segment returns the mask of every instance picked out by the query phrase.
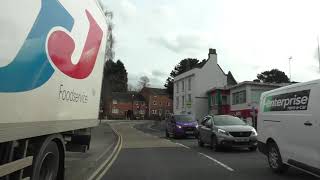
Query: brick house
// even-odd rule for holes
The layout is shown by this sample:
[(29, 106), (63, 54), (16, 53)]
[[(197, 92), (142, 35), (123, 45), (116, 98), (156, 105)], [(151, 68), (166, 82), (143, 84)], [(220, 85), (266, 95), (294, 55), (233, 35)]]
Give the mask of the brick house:
[(112, 96), (108, 97), (107, 100), (106, 106), (107, 114), (107, 118), (110, 119), (144, 119), (146, 114), (146, 108), (147, 108), (144, 97), (140, 94), (136, 92), (112, 92)]
[(149, 119), (163, 119), (168, 115), (173, 113), (173, 103), (172, 99), (170, 99), (165, 89), (144, 87), (140, 93), (145, 99), (147, 107), (147, 111), (146, 113)]

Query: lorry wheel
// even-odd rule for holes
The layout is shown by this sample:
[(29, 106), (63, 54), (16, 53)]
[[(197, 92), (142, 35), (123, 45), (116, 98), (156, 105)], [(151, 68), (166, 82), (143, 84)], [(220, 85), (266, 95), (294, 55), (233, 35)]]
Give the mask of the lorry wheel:
[(288, 168), (288, 166), (282, 162), (281, 154), (280, 153), (278, 147), (275, 143), (272, 142), (268, 144), (268, 162), (271, 169), (276, 173), (281, 173), (285, 172)]
[(32, 174), (32, 180), (56, 180), (58, 175), (59, 165), (60, 160), (59, 159), (59, 150), (57, 144), (53, 141), (52, 141), (47, 144), (43, 144), (39, 151), (35, 156), (34, 158)]

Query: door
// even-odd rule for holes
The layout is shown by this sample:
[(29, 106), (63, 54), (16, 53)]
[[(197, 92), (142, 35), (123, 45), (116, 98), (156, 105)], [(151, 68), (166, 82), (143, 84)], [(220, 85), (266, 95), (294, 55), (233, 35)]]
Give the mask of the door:
[(212, 127), (211, 129), (212, 125), (212, 117), (205, 117), (203, 121), (202, 121), (200, 126), (199, 131), (201, 138), (201, 140), (205, 143), (210, 143), (211, 141)]
[[(288, 121), (289, 126), (288, 127), (289, 134), (288, 141), (292, 149), (291, 153), (293, 158), (289, 159), (289, 163), (298, 167), (303, 168), (309, 171), (312, 171), (310, 167), (314, 167), (320, 169), (320, 130), (319, 117), (320, 113), (319, 112), (319, 108), (320, 96), (319, 89), (315, 87), (309, 88), (310, 92), (309, 97), (304, 94), (303, 100), (307, 105), (307, 111), (296, 111), (294, 115)], [(306, 165), (308, 166), (301, 166), (301, 163)]]

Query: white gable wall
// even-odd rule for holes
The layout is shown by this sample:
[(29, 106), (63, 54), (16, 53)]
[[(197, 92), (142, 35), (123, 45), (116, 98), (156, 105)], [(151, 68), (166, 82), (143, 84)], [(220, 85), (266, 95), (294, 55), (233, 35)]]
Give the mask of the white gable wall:
[[(222, 87), (227, 85), (227, 77), (220, 68), (217, 63), (217, 55), (211, 53), (207, 62), (201, 69), (197, 68), (193, 69), (178, 76), (174, 80), (174, 114), (178, 114), (191, 112), (196, 118), (200, 119), (208, 113), (208, 99), (206, 92), (213, 87)], [(192, 105), (190, 109), (186, 105), (182, 109), (182, 96), (184, 96), (186, 101), (190, 92), (192, 97)], [(191, 91), (188, 90), (188, 78), (192, 76), (192, 82)], [(179, 97), (179, 109), (176, 108), (176, 98)], [(179, 93), (176, 92), (176, 83), (179, 83)], [(181, 81), (184, 81), (185, 89), (182, 93), (182, 85)]]
[(198, 72), (196, 79), (196, 93), (197, 91), (196, 98), (196, 105), (195, 114), (197, 118), (201, 118), (208, 114), (208, 101), (207, 90), (212, 88), (213, 87), (222, 87), (227, 85), (227, 76), (222, 72), (217, 63), (217, 55), (213, 54), (210, 54), (207, 63), (200, 69), (202, 70)]

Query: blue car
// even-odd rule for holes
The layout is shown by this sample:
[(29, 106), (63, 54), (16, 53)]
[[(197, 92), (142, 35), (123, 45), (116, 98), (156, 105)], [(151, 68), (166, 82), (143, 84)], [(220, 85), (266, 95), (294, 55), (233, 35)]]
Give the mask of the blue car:
[(168, 137), (172, 136), (175, 138), (180, 137), (193, 136), (197, 138), (198, 134), (198, 123), (194, 116), (190, 115), (174, 115), (170, 117), (169, 117), (166, 122), (166, 137)]

